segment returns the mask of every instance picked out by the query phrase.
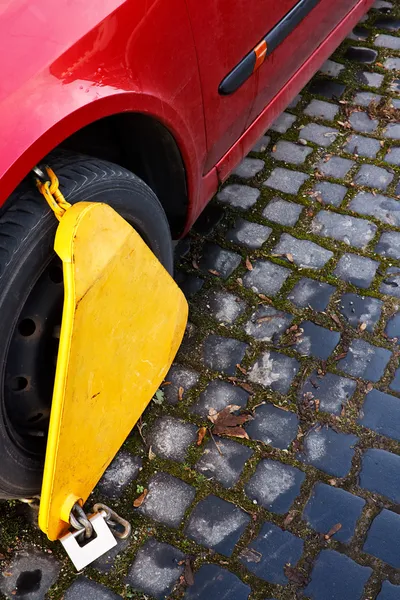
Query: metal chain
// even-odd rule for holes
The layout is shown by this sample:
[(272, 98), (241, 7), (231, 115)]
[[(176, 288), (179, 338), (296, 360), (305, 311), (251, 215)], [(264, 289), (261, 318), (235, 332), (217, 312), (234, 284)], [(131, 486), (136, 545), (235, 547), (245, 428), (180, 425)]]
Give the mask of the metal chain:
[[(131, 527), (130, 523), (121, 517), (107, 505), (100, 503), (96, 503), (93, 508), (93, 513), (100, 513), (103, 517), (112, 531), (115, 537), (122, 539), (126, 539), (131, 534)], [(89, 539), (93, 534), (93, 527), (88, 517), (81, 506), (77, 503), (75, 503), (71, 511), (69, 520), (71, 527), (77, 531), (81, 531), (85, 539)]]
[(52, 209), (57, 219), (60, 221), (65, 212), (72, 205), (66, 201), (59, 188), (59, 181), (55, 173), (49, 166), (45, 166), (47, 176), (42, 169), (37, 166), (33, 168), (36, 178), (36, 184), (39, 191), (43, 195), (51, 209)]

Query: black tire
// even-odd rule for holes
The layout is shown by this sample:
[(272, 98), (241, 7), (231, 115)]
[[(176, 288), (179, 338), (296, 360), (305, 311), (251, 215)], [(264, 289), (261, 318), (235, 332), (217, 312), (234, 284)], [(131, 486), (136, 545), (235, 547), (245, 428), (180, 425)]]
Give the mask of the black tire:
[[(40, 493), (44, 457), (45, 439), (37, 440), (15, 425), (14, 403), (10, 403), (9, 396), (18, 393), (23, 407), (22, 395), (28, 388), (20, 390), (18, 381), (25, 378), (8, 375), (17, 369), (18, 355), (13, 349), (20, 336), (30, 336), (29, 331), (21, 331), (21, 317), (34, 296), (40, 295), (39, 284), (52, 261), (56, 260), (53, 246), (57, 220), (31, 181), (27, 180), (12, 194), (0, 219), (0, 457), (0, 498), (14, 498), (31, 497)], [(69, 202), (74, 203), (84, 200), (108, 203), (123, 216), (140, 234), (167, 270), (172, 274), (173, 264), (172, 240), (166, 215), (156, 196), (146, 184), (132, 173), (114, 164), (84, 156), (58, 152), (47, 157), (46, 162), (51, 165), (59, 178), (61, 190)], [(41, 353), (41, 367), (46, 368), (46, 354), (33, 339), (32, 343)], [(54, 296), (61, 295), (62, 305), (62, 282), (52, 278), (59, 286)], [(51, 402), (51, 391), (47, 385), (46, 391), (49, 410)], [(61, 310), (59, 305), (51, 307), (52, 312)], [(54, 368), (50, 363), (48, 367), (51, 373)], [(24, 319), (25, 327), (29, 319)]]

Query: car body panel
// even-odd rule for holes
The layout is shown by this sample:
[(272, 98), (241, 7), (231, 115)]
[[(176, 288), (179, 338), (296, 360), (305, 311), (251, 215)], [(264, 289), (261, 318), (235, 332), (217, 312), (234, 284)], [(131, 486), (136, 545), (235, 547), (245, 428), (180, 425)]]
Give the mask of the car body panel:
[(0, 86), (0, 207), (36, 163), (65, 139), (88, 124), (107, 116), (130, 111), (151, 115), (167, 127), (177, 142), (185, 166), (188, 186), (189, 204), (185, 233), (226, 177), (313, 74), (372, 4), (373, 0), (322, 0), (269, 57), (238, 91), (224, 99), (217, 94), (220, 81), (294, 4), (294, 0), (285, 0), (279, 3), (269, 0), (238, 0), (234, 3), (223, 0), (167, 0), (59, 0), (56, 6), (51, 0), (5, 0), (0, 7), (0, 53), (5, 58)]

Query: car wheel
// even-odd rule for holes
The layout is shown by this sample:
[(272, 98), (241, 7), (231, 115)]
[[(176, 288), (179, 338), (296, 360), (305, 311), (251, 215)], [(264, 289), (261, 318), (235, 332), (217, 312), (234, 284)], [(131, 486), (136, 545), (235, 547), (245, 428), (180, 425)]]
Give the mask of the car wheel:
[[(18, 498), (35, 496), (40, 492), (54, 378), (63, 300), (63, 283), (61, 262), (52, 249), (58, 221), (32, 182), (27, 180), (12, 194), (0, 219), (0, 316), (0, 498)], [(136, 229), (169, 273), (172, 273), (173, 258), (171, 234), (165, 213), (155, 194), (143, 181), (127, 170), (111, 163), (76, 154), (57, 152), (46, 159), (58, 176), (63, 194), (71, 204), (80, 201), (103, 202), (109, 204)]]

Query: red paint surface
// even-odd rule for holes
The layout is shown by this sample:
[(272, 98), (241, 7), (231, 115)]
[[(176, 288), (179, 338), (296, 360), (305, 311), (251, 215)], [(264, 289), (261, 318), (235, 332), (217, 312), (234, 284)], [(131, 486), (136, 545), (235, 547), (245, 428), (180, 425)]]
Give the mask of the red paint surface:
[(186, 231), (217, 189), (218, 181), (225, 179), (257, 139), (297, 93), (372, 4), (373, 0), (323, 0), (243, 86), (230, 97), (218, 96), (218, 86), (221, 80), (260, 40), (297, 1), (293, 0), (201, 0), (57, 0), (5, 0), (0, 7), (0, 54), (2, 61), (0, 92), (0, 206), (29, 171), (43, 156), (76, 131), (99, 118), (126, 111), (141, 112), (152, 115), (168, 127), (178, 143), (186, 168), (189, 193), (189, 211)]

